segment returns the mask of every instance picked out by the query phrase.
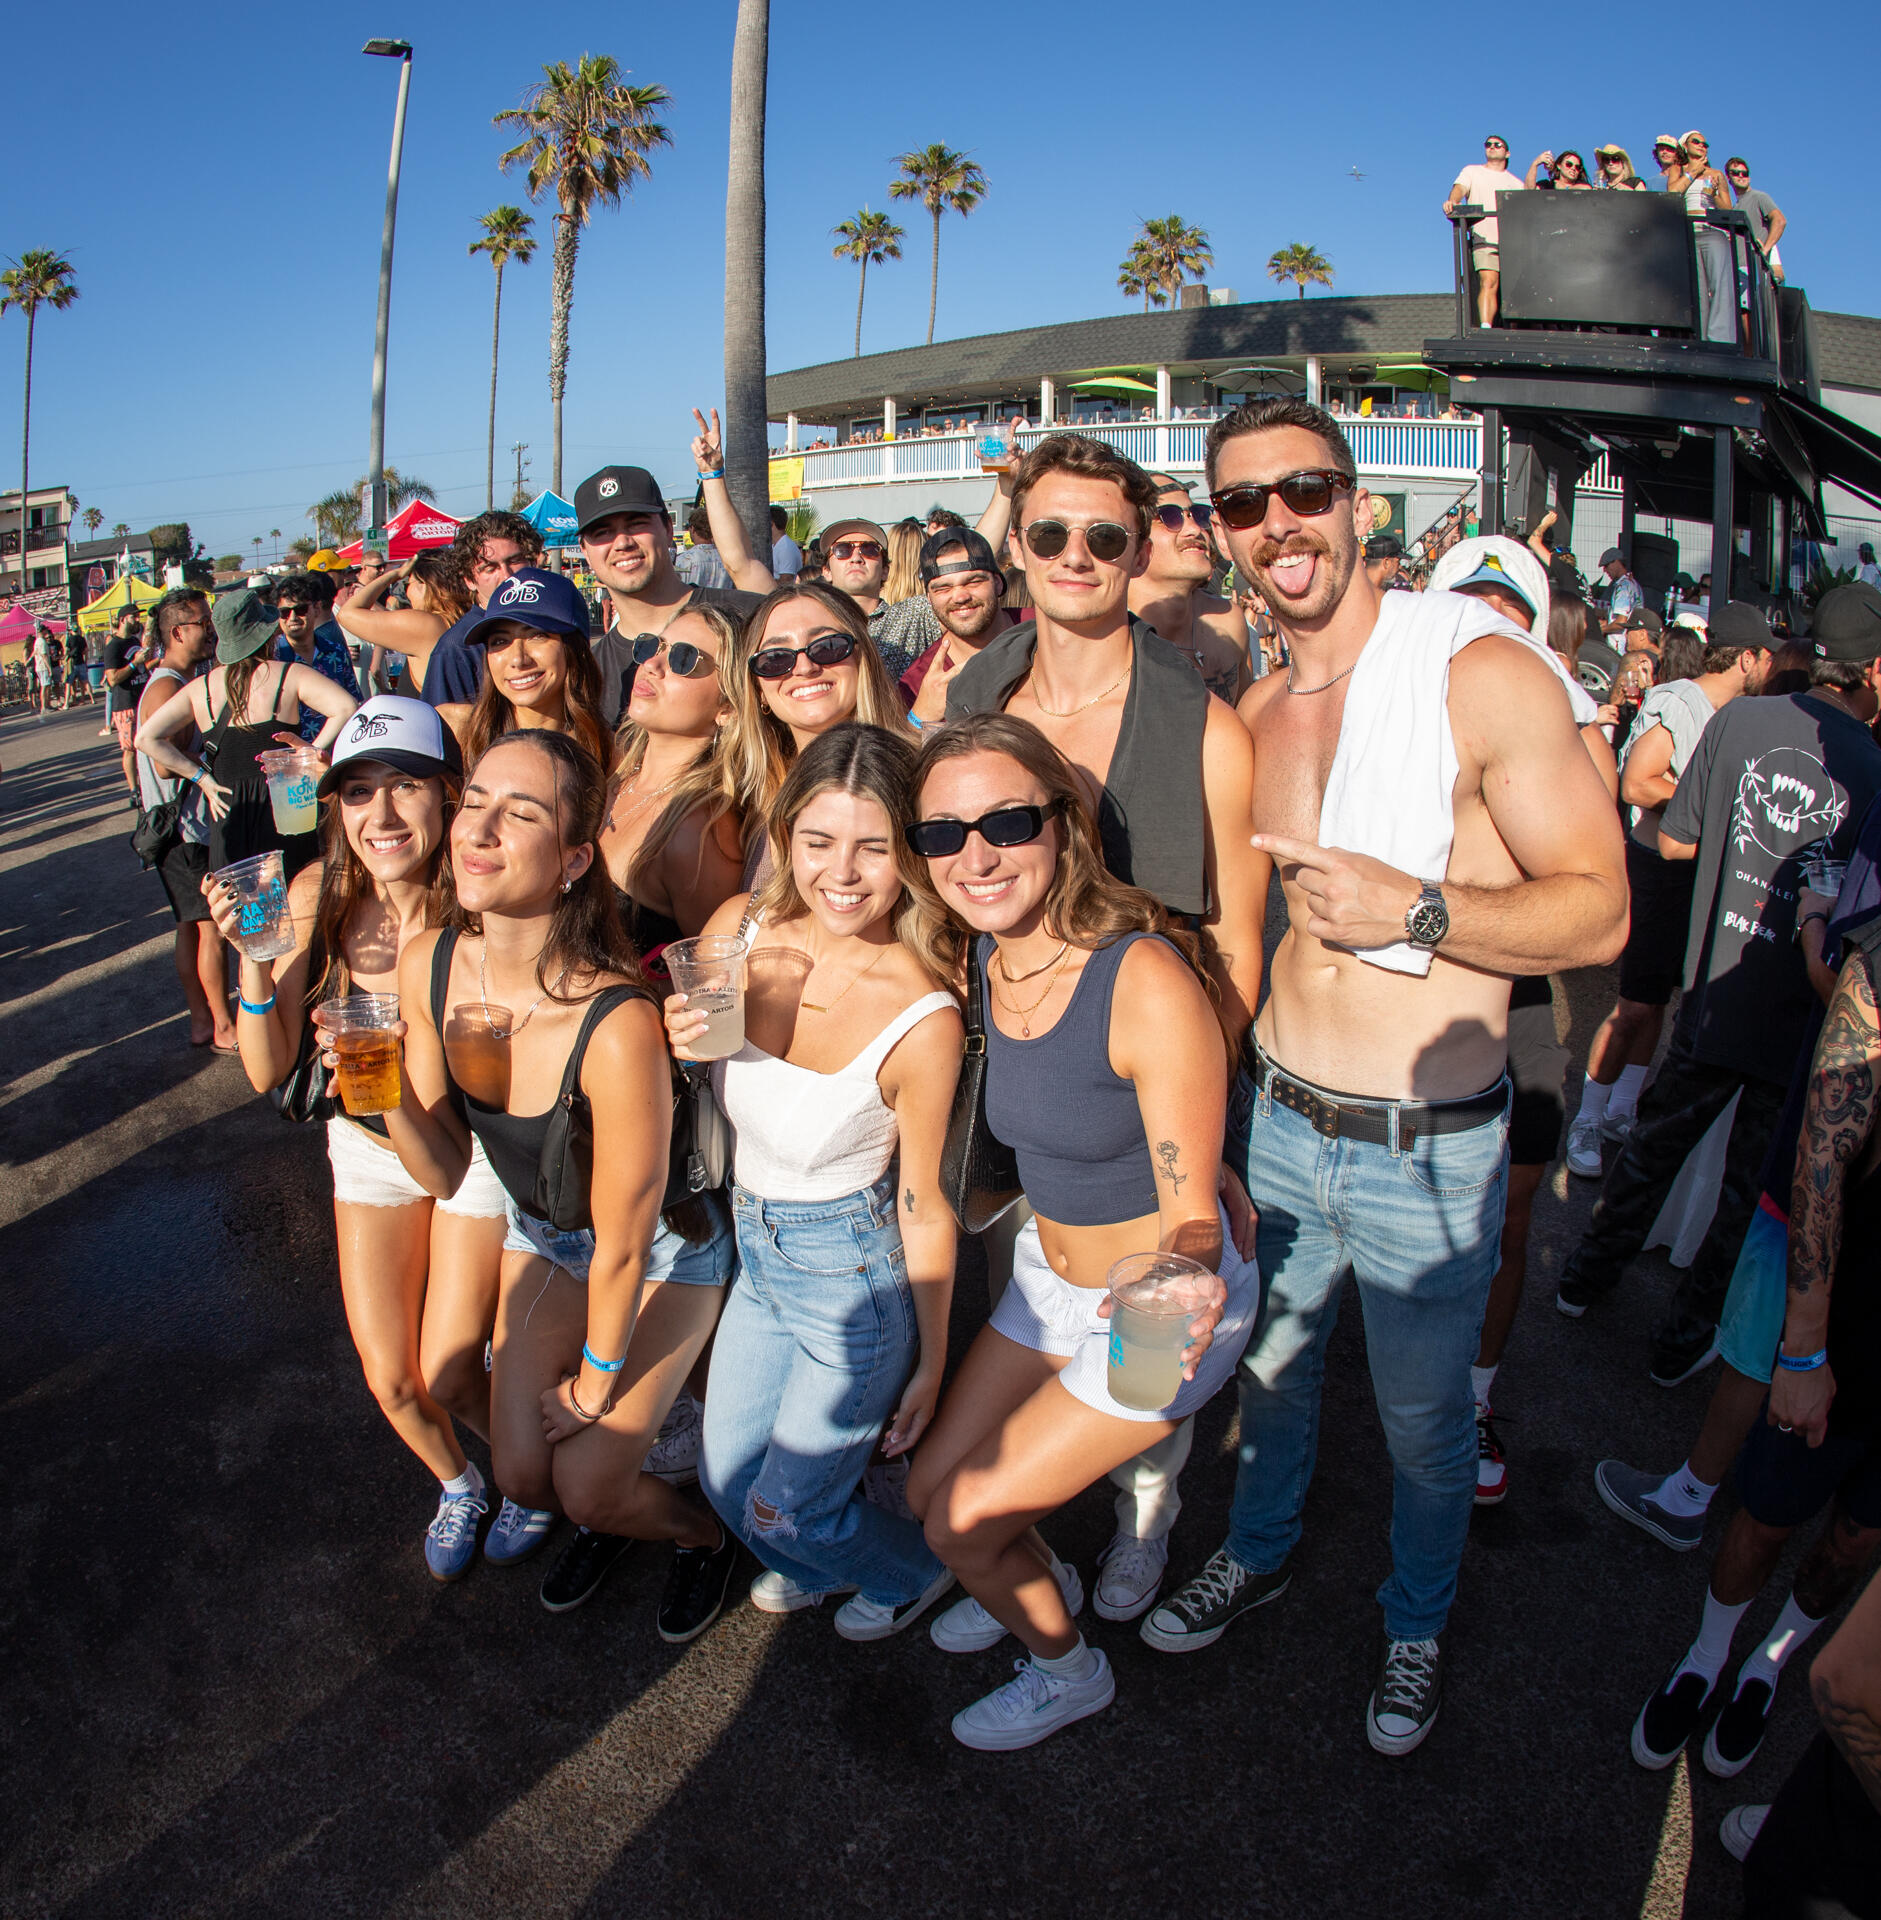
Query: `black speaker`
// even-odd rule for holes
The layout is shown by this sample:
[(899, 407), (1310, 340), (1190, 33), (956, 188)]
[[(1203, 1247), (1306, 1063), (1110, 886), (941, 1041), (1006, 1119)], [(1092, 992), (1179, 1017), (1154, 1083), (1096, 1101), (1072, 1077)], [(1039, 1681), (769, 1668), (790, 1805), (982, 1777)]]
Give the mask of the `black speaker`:
[(1781, 376), (1786, 386), (1803, 392), (1811, 401), (1820, 404), (1820, 394), (1812, 311), (1806, 293), (1801, 289), (1785, 285), (1777, 289)]
[(1500, 311), (1503, 319), (1557, 326), (1605, 326), (1695, 332), (1697, 311), (1696, 262), (1690, 222), (1679, 196), (1652, 193), (1554, 190), (1510, 193), (1497, 200), (1501, 263)]
[(1632, 555), (1630, 570), (1644, 593), (1646, 606), (1663, 615), (1666, 596), (1672, 588), (1680, 568), (1680, 556), (1677, 541), (1668, 537), (1636, 530), (1632, 537)]

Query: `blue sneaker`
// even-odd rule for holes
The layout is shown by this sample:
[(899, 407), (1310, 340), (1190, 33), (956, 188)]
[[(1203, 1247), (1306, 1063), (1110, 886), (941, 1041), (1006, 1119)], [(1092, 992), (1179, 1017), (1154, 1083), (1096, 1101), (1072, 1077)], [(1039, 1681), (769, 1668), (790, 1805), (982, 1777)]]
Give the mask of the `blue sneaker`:
[(446, 1583), (462, 1578), (475, 1555), (479, 1521), (488, 1513), (488, 1503), (482, 1491), (455, 1497), (443, 1496), (425, 1537), (425, 1560), (433, 1579)]
[(557, 1517), (552, 1510), (527, 1509), (504, 1496), (496, 1519), (485, 1538), (483, 1551), (486, 1561), (494, 1565), (514, 1564), (528, 1557), (540, 1548), (553, 1528)]

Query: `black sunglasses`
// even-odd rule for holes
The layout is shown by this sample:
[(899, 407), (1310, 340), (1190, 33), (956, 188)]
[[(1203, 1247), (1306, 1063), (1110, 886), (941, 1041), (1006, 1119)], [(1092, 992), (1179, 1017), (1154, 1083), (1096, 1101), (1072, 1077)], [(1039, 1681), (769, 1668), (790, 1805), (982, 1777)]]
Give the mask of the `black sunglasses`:
[(1240, 531), (1257, 527), (1265, 520), (1270, 497), (1276, 493), (1291, 512), (1312, 516), (1328, 512), (1337, 493), (1354, 489), (1354, 477), (1332, 469), (1301, 470), (1268, 484), (1238, 485), (1210, 495), (1215, 508), (1227, 526)]
[(1129, 530), (1117, 522), (1101, 521), (1082, 529), (1072, 529), (1059, 520), (1041, 518), (1031, 522), (1023, 530), (1023, 540), (1035, 557), (1050, 560), (1065, 552), (1072, 531), (1081, 532), (1088, 551), (1095, 560), (1114, 563), (1128, 550), (1131, 538)]
[(913, 822), (904, 830), (909, 846), (921, 858), (948, 857), (959, 853), (976, 831), (990, 847), (1008, 848), (1030, 843), (1040, 837), (1047, 820), (1058, 811), (1059, 802), (1043, 806), (1028, 804), (994, 810), (971, 822), (943, 818)]
[(792, 674), (798, 657), (807, 657), (813, 666), (829, 668), (848, 660), (854, 655), (857, 643), (851, 635), (838, 633), (817, 635), (803, 648), (776, 646), (762, 648), (751, 656), (750, 670), (756, 678), (768, 680), (784, 680)]
[(311, 611), (310, 607), (304, 603), (277, 603), (276, 608), (277, 616), (283, 618), (295, 615), (305, 614)]
[(630, 655), (636, 667), (650, 664), (664, 648), (669, 670), (681, 677), (705, 677), (715, 672), (717, 664), (714, 658), (692, 643), (682, 641), (669, 643), (660, 635), (641, 633), (633, 640)]
[(884, 556), (884, 548), (878, 543), (871, 540), (838, 541), (830, 550), (831, 556), (838, 559), (856, 558), (866, 561), (878, 560)]
[(1156, 517), (1165, 528), (1172, 532), (1179, 531), (1185, 519), (1192, 519), (1198, 528), (1206, 530), (1213, 516), (1213, 507), (1205, 503), (1186, 502), (1182, 504), (1169, 503), (1158, 505), (1155, 510)]

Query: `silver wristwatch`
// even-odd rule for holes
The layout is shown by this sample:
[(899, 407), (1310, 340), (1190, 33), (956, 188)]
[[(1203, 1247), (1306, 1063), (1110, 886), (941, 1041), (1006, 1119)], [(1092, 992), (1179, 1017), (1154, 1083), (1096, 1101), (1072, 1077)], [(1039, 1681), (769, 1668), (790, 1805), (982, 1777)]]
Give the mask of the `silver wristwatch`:
[(1425, 882), (1416, 900), (1407, 912), (1405, 921), (1406, 937), (1411, 945), (1427, 950), (1435, 949), (1448, 934), (1450, 926), (1448, 909), (1441, 892), (1434, 883)]

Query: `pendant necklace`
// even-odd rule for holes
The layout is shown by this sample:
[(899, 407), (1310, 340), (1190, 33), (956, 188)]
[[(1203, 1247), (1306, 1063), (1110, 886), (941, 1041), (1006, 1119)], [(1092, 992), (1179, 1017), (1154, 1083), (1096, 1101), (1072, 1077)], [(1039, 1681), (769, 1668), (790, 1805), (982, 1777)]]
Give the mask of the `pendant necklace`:
[(1022, 1007), (1006, 997), (995, 984), (995, 994), (1001, 1005), (1020, 1019), (1022, 1038), (1032, 1038), (1029, 1022), (1030, 1013), (1037, 1010), (1049, 996), (1068, 957), (1068, 941), (1051, 968), (1051, 976), (1041, 994), (1031, 1003)]
[[(487, 939), (481, 942), (479, 965), (479, 996), (486, 1014), (490, 1007), (487, 995)], [(549, 995), (546, 989), (531, 1004), (521, 1020), (513, 1024), (506, 1038), (513, 1040), (528, 1024), (534, 1013)]]
[(884, 958), (896, 942), (892, 942), (884, 945), (875, 957), (858, 970), (830, 1002), (823, 1004), (812, 1003), (805, 999), (800, 1000), (801, 1010), (822, 1013), (830, 1012), (859, 980)]

